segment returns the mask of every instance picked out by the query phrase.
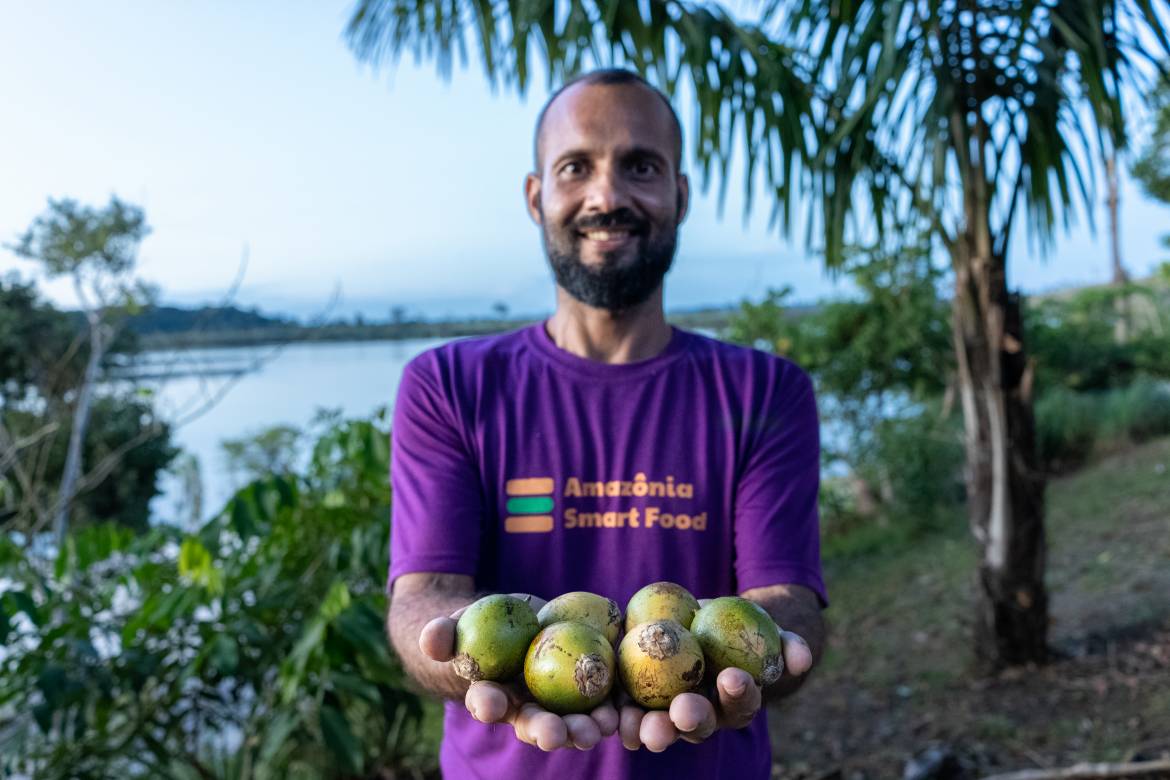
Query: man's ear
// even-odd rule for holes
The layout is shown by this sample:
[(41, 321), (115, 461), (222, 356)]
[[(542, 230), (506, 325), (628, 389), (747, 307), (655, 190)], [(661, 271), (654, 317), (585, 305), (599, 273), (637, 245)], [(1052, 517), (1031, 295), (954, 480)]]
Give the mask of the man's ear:
[(542, 182), (539, 176), (534, 173), (528, 173), (525, 178), (524, 186), (526, 206), (531, 219), (538, 225), (542, 225), (542, 219), (540, 203)]
[(677, 213), (676, 226), (681, 225), (688, 213), (689, 209), (689, 180), (686, 174), (679, 173), (677, 183)]

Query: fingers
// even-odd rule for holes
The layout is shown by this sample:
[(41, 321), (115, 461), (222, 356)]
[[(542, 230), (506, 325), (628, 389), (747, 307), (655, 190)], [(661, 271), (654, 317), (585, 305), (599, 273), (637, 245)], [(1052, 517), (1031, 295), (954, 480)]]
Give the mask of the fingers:
[(590, 713), (590, 717), (594, 720), (598, 727), (602, 737), (607, 737), (612, 735), (618, 730), (619, 724), (619, 715), (617, 710), (612, 704), (608, 702), (599, 706)]
[(784, 673), (798, 676), (807, 673), (813, 665), (813, 656), (810, 648), (802, 637), (792, 632), (781, 631), (785, 668)]
[(480, 681), (471, 684), (465, 696), (465, 705), (471, 716), (484, 723), (496, 723), (506, 720), (512, 705), (510, 697), (502, 687), (494, 682)]
[(535, 703), (526, 703), (520, 707), (512, 723), (517, 738), (544, 751), (549, 752), (567, 746), (569, 742), (569, 731), (565, 719), (545, 710)]
[(734, 668), (728, 668), (721, 671), (716, 680), (717, 695), (719, 703), (719, 725), (729, 728), (741, 728), (749, 724), (761, 706), (762, 693), (760, 688), (746, 671)]
[(600, 741), (602, 736), (598, 725), (591, 716), (580, 714), (572, 714), (562, 717), (567, 730), (569, 743), (576, 748), (583, 750), (591, 749)]
[(619, 717), (619, 732), (623, 746), (628, 750), (635, 751), (641, 747), (640, 726), (645, 712), (635, 705), (626, 705), (621, 707)]
[(677, 696), (672, 700), (668, 712), (671, 722), (684, 740), (691, 742), (700, 742), (710, 737), (717, 727), (717, 718), (714, 706), (706, 697), (693, 693), (684, 693)]
[(424, 626), (419, 636), (419, 647), (423, 654), (435, 661), (442, 662), (450, 661), (454, 656), (456, 620), (449, 617), (440, 617), (432, 620)]
[(659, 711), (649, 711), (642, 718), (639, 730), (639, 737), (643, 745), (652, 752), (662, 752), (679, 738), (679, 734), (667, 712)]

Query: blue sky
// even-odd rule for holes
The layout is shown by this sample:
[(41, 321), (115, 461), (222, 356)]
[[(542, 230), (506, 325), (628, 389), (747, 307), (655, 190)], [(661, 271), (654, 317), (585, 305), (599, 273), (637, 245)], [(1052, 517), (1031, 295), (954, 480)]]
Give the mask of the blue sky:
[[(144, 206), (154, 231), (141, 248), (141, 276), (161, 287), (164, 301), (191, 304), (219, 300), (230, 286), (246, 244), (251, 258), (236, 303), (306, 316), (322, 311), (337, 288), (342, 301), (332, 313), (382, 317), (397, 304), (433, 316), (487, 313), (494, 301), (504, 301), (516, 312), (544, 312), (552, 306), (552, 288), (536, 230), (523, 208), (521, 181), (531, 165), (531, 128), (547, 89), (538, 79), (525, 102), (511, 92), (491, 93), (476, 61), (445, 83), (430, 64), (405, 61), (393, 72), (376, 73), (358, 64), (340, 37), (351, 2), (101, 2), (62, 4), (0, 0), (0, 94), (5, 110), (0, 132), (0, 240), (9, 241), (42, 211), (49, 195), (103, 204), (112, 192)], [(680, 253), (667, 284), (668, 307), (678, 308), (759, 298), (767, 287), (792, 284), (801, 300), (831, 295), (835, 289), (801, 245), (768, 232), (762, 207), (745, 227), (738, 189), (733, 183), (723, 219), (717, 218), (714, 191), (697, 199), (680, 235)], [(1011, 282), (1032, 291), (1109, 278), (1105, 235), (1091, 237), (1083, 221), (1071, 234), (1060, 236), (1050, 259), (1040, 260), (1021, 239), (1014, 250)], [(1146, 273), (1167, 255), (1156, 239), (1170, 224), (1170, 210), (1149, 201), (1128, 181), (1124, 182), (1124, 258), (1132, 272)], [(0, 272), (34, 267), (0, 250)], [(43, 285), (63, 305), (72, 301), (64, 284)], [(685, 96), (679, 102), (685, 132), (690, 126)]]

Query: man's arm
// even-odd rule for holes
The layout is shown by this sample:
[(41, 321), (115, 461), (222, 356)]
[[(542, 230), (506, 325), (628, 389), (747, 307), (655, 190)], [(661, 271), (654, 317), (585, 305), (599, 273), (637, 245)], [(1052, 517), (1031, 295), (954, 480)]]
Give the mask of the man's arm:
[(446, 699), (464, 700), (469, 683), (456, 675), (450, 663), (438, 661), (423, 651), (421, 642), (424, 638), (424, 628), (436, 617), (452, 615), (475, 601), (474, 585), (471, 576), (434, 573), (411, 573), (401, 575), (395, 580), (388, 610), (387, 629), (390, 641), (410, 678), (427, 692)]
[[(765, 698), (772, 700), (788, 696), (797, 690), (807, 678), (809, 670), (819, 662), (823, 654), (826, 636), (825, 627), (818, 598), (812, 590), (798, 585), (775, 585), (747, 590), (741, 596), (762, 606), (783, 631), (784, 652), (786, 667), (792, 661), (796, 661), (800, 672), (794, 675), (789, 668), (774, 684), (764, 691)], [(808, 651), (807, 664), (799, 647), (789, 647), (792, 643), (803, 644)]]

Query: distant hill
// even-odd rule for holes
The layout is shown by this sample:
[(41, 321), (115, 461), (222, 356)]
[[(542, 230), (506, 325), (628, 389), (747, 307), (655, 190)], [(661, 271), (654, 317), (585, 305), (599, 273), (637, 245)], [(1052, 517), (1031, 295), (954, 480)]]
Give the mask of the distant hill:
[[(414, 318), (391, 321), (366, 321), (359, 316), (306, 325), (292, 318), (262, 314), (257, 308), (219, 307), (185, 308), (170, 306), (153, 306), (127, 320), (127, 329), (140, 349), (165, 349), (187, 347), (245, 346), (304, 341), (351, 341), (426, 338), (447, 338), (488, 334), (524, 326), (539, 319), (533, 315), (494, 318), (474, 317), (433, 320)], [(667, 313), (670, 321), (684, 328), (717, 331), (725, 326), (735, 306), (688, 309)]]
[(293, 319), (263, 315), (255, 308), (247, 310), (232, 306), (206, 307), (191, 309), (169, 306), (151, 306), (128, 320), (127, 328), (138, 335), (175, 334), (197, 332), (230, 332), (262, 330), (268, 328), (281, 328), (296, 327), (300, 324)]

